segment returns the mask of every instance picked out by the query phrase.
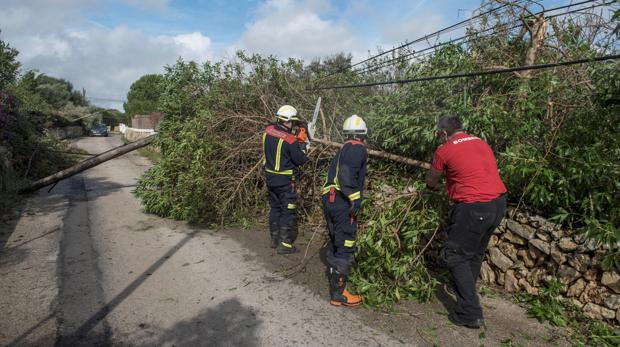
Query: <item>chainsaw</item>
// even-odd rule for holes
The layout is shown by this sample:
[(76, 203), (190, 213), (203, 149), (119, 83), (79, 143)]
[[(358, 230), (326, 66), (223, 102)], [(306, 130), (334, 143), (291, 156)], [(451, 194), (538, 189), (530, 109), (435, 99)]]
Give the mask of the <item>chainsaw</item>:
[(317, 101), (313, 115), (312, 121), (306, 124), (302, 124), (298, 130), (297, 138), (306, 144), (305, 147), (306, 151), (309, 151), (310, 145), (311, 140), (315, 137), (316, 131), (316, 124), (319, 112), (320, 111), (321, 97), (319, 97)]

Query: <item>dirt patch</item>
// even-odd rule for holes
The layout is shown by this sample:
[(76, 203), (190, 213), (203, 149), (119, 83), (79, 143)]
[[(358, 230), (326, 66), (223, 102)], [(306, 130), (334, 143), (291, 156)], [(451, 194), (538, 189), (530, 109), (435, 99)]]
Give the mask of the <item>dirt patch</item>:
[[(535, 320), (527, 317), (524, 309), (499, 294), (488, 295), (482, 299), (487, 329), (473, 330), (454, 326), (447, 319), (448, 309), (456, 303), (440, 286), (432, 302), (424, 304), (408, 301), (404, 301), (389, 309), (376, 309), (361, 307), (353, 309), (363, 323), (380, 330), (406, 344), (417, 343), (424, 345), (447, 346), (529, 346), (552, 345), (562, 346), (570, 344), (567, 331), (539, 323)], [(293, 281), (308, 288), (311, 292), (326, 300), (324, 305), (328, 305), (329, 293), (324, 257), (321, 249), (326, 239), (324, 231), (319, 228), (301, 230), (296, 245), (300, 251), (295, 254), (284, 256), (277, 255), (275, 251), (269, 247), (269, 238), (267, 228), (263, 226), (250, 230), (225, 230), (224, 234), (236, 240), (255, 253), (258, 261), (271, 271), (286, 275)]]

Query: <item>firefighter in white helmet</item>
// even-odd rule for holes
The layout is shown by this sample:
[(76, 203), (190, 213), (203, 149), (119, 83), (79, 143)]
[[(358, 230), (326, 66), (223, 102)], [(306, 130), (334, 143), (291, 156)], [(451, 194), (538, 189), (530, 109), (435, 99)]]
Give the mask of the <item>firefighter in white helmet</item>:
[(287, 254), (294, 253), (296, 249), (293, 244), (296, 237), (296, 212), (298, 196), (296, 190), (296, 180), (299, 167), (309, 160), (302, 150), (301, 140), (296, 137), (293, 130), (298, 126), (299, 120), (296, 109), (288, 104), (280, 107), (276, 114), (277, 121), (267, 126), (263, 134), (262, 140), (264, 156), (264, 167), (269, 197), (270, 210), (269, 219), (271, 242), (272, 248), (276, 248), (278, 254)]
[(350, 294), (346, 287), (347, 279), (354, 261), (357, 226), (357, 220), (362, 200), (368, 154), (364, 143), (367, 133), (366, 122), (356, 114), (346, 119), (343, 125), (343, 132), (348, 139), (332, 160), (328, 170), (327, 178), (322, 193), (322, 198), (325, 218), (329, 229), (330, 240), (328, 244), (327, 259), (329, 266), (329, 275), (331, 304), (337, 306), (356, 306), (362, 302), (361, 296)]

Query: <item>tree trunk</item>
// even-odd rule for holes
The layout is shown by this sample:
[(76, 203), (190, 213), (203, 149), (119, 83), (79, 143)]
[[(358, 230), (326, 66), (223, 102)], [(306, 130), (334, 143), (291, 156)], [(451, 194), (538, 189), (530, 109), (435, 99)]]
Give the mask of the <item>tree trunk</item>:
[(135, 150), (146, 146), (152, 142), (156, 135), (153, 135), (110, 150), (83, 161), (69, 168), (34, 182), (27, 186), (18, 190), (20, 194), (30, 193), (48, 185), (52, 184), (105, 162)]
[[(412, 159), (389, 153), (381, 151), (368, 149), (368, 153), (369, 155), (405, 164), (429, 170), (431, 168), (431, 164), (429, 163)], [(315, 138), (311, 141), (325, 145), (333, 147), (342, 147), (343, 144), (317, 138)]]

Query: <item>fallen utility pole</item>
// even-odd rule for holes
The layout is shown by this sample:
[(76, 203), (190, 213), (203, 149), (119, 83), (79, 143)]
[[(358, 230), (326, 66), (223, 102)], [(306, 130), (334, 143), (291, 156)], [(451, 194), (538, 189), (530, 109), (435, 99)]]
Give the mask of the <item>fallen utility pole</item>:
[[(431, 168), (431, 166), (429, 163), (412, 159), (389, 153), (381, 151), (369, 149), (368, 152), (369, 155), (393, 161), (402, 163), (413, 166), (419, 167), (427, 170)], [(342, 147), (344, 144), (339, 143), (318, 138), (313, 138), (312, 141), (325, 145), (333, 147)]]
[(34, 182), (27, 186), (18, 190), (20, 194), (30, 193), (39, 189), (86, 170), (107, 161), (146, 146), (152, 142), (157, 135), (156, 134), (128, 144), (114, 148), (83, 161), (71, 167)]

